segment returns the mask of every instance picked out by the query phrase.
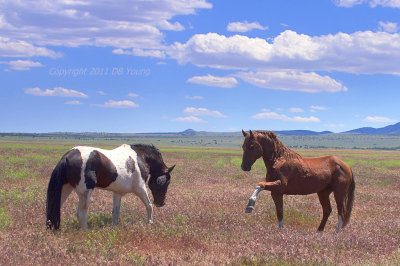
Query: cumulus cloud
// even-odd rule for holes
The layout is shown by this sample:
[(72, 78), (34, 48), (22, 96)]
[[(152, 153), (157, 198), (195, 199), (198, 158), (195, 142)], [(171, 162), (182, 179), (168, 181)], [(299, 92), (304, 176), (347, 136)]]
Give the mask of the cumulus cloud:
[(379, 29), (386, 32), (393, 33), (397, 32), (398, 30), (398, 24), (394, 22), (384, 22), (380, 21), (379, 24)]
[(81, 92), (75, 90), (71, 90), (61, 87), (57, 87), (51, 90), (52, 89), (41, 90), (40, 88), (36, 87), (34, 88), (29, 88), (25, 89), (25, 93), (28, 94), (36, 96), (47, 96), (66, 97), (86, 98), (89, 97), (85, 94)]
[[(28, 42), (23, 40), (13, 40), (9, 38), (0, 36), (0, 57), (26, 57), (41, 56), (45, 57), (56, 58), (61, 57), (61, 54), (46, 48), (42, 47), (35, 46)], [(0, 33), (2, 32), (0, 28)]]
[(344, 33), (331, 34), (318, 36), (311, 36), (300, 34), (290, 30), (286, 30), (270, 41), (259, 38), (250, 38), (246, 36), (236, 35), (228, 37), (216, 33), (200, 34), (193, 35), (186, 43), (175, 43), (169, 47), (168, 52), (169, 56), (177, 60), (180, 64), (191, 63), (198, 66), (205, 66), (222, 69), (265, 70), (278, 70), (315, 71), (337, 71), (350, 73), (365, 74), (383, 73), (400, 75), (400, 51), (400, 34), (384, 32), (361, 31), (350, 34)]
[(384, 123), (395, 122), (397, 121), (386, 117), (376, 116), (368, 116), (362, 121), (369, 122), (375, 122)]
[(187, 107), (186, 109), (185, 107), (184, 113), (185, 113), (196, 116), (209, 116), (221, 118), (225, 118), (228, 117), (220, 112), (221, 111), (215, 110), (208, 110), (207, 108), (203, 108)]
[(209, 74), (210, 75), (204, 76), (195, 76), (188, 79), (187, 82), (203, 85), (213, 87), (230, 88), (234, 87), (238, 84), (237, 80), (233, 77), (219, 77), (213, 76)]
[(327, 107), (321, 106), (314, 105), (310, 106), (310, 109), (312, 112), (319, 111), (327, 110)]
[(0, 62), (0, 64), (4, 64), (9, 65), (9, 69), (23, 71), (28, 70), (33, 67), (41, 67), (43, 66), (40, 62), (36, 62), (28, 60), (12, 60), (14, 61)]
[(139, 97), (139, 95), (135, 93), (128, 93), (128, 96), (134, 98)]
[(114, 54), (125, 55), (132, 55), (137, 56), (148, 57), (161, 58), (159, 59), (165, 58), (165, 52), (161, 50), (153, 49), (143, 49), (135, 48), (131, 50), (126, 50), (122, 49), (118, 48), (120, 49), (114, 49), (113, 52)]
[(336, 0), (334, 1), (337, 6), (348, 7), (352, 7), (356, 5), (364, 4), (364, 3), (368, 4), (372, 7), (382, 6), (383, 7), (400, 8), (400, 1), (398, 0)]
[(309, 73), (301, 72), (292, 71), (288, 72), (240, 72), (234, 75), (240, 78), (245, 81), (256, 86), (264, 88), (277, 90), (298, 91), (311, 93), (326, 92), (334, 92), (347, 91), (348, 89), (339, 82), (327, 76), (321, 76), (314, 72)]
[(263, 26), (258, 23), (260, 22), (254, 22), (250, 23), (247, 21), (243, 21), (245, 22), (232, 22), (227, 25), (227, 30), (233, 32), (246, 32), (250, 31), (254, 29), (265, 30), (269, 29), (268, 28), (267, 26)]
[(305, 111), (301, 108), (296, 107), (292, 107), (288, 110), (291, 112), (296, 113), (300, 113)]
[(74, 105), (79, 105), (83, 103), (78, 100), (71, 100), (73, 101), (68, 101), (63, 104)]
[(132, 108), (139, 107), (139, 105), (129, 100), (116, 101), (112, 100), (109, 100), (103, 104), (92, 104), (95, 106), (109, 108)]
[(307, 117), (302, 117), (298, 116), (290, 117), (286, 115), (282, 114), (279, 114), (275, 112), (261, 112), (263, 113), (258, 113), (252, 116), (253, 119), (266, 119), (281, 120), (291, 122), (320, 122), (320, 121), (317, 117), (313, 116)]
[[(88, 0), (76, 1), (54, 0), (30, 1), (16, 1), (6, 0), (0, 2), (0, 35), (7, 36), (15, 43), (42, 46), (46, 45), (75, 47), (84, 45), (89, 46), (98, 46), (103, 47), (107, 46), (119, 48), (138, 48), (157, 49), (163, 46), (164, 37), (163, 30), (176, 31), (185, 29), (178, 21), (173, 21), (175, 16), (195, 14), (198, 9), (209, 9), (213, 6), (205, 0), (156, 0), (152, 1), (128, 0), (117, 1), (101, 0)], [(133, 50), (135, 54), (150, 55), (155, 53), (142, 50)], [(50, 51), (44, 48), (37, 48), (34, 53), (49, 53)], [(15, 54), (17, 51), (5, 51), (4, 54)]]
[(184, 96), (185, 99), (196, 100), (202, 100), (205, 98), (202, 96), (189, 96), (188, 95)]
[(188, 116), (184, 117), (180, 117), (173, 119), (176, 121), (182, 122), (199, 123), (206, 123), (208, 122), (204, 120), (195, 116)]

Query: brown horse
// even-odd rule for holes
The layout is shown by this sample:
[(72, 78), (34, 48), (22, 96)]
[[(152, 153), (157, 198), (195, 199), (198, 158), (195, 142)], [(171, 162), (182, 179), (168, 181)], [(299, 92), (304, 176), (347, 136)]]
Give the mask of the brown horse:
[(323, 217), (319, 226), (318, 231), (322, 232), (329, 216), (332, 210), (329, 198), (329, 196), (333, 191), (338, 211), (338, 224), (336, 232), (339, 233), (341, 228), (347, 225), (350, 218), (354, 197), (355, 183), (352, 171), (350, 167), (338, 158), (334, 156), (329, 156), (310, 158), (305, 158), (287, 147), (280, 141), (275, 133), (268, 131), (258, 131), (246, 133), (242, 130), (245, 139), (243, 145), (244, 150), (241, 168), (245, 171), (250, 171), (251, 167), (258, 158), (263, 157), (264, 162), (267, 169), (266, 182), (260, 182), (250, 199), (245, 213), (250, 213), (254, 208), (255, 202), (258, 195), (262, 190), (269, 190), (276, 206), (276, 211), (279, 224), (279, 228), (283, 228), (283, 195), (303, 195), (317, 193), (323, 209)]

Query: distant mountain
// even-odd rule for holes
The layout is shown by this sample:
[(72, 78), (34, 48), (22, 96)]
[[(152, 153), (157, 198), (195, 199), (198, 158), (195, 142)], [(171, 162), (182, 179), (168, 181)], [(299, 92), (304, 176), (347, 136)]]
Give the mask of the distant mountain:
[(197, 131), (196, 131), (192, 129), (187, 129), (181, 132), (178, 132), (179, 135), (196, 135)]
[(343, 132), (342, 133), (360, 134), (379, 135), (400, 135), (400, 122), (393, 125), (390, 125), (385, 127), (379, 128), (365, 127)]

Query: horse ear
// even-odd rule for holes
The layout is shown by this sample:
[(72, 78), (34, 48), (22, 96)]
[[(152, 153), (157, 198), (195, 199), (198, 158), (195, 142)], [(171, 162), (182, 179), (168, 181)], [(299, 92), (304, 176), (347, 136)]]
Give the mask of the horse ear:
[(252, 130), (249, 130), (250, 136), (254, 135), (253, 134)]
[(171, 173), (174, 168), (176, 165), (175, 163), (172, 167), (168, 168), (168, 173)]
[(249, 134), (247, 133), (242, 129), (243, 136), (245, 137)]

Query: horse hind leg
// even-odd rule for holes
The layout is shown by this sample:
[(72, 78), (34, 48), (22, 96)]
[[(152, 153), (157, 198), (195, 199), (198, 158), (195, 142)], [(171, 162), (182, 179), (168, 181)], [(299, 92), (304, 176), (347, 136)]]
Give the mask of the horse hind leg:
[(283, 228), (283, 195), (282, 193), (272, 192), (271, 191), (271, 195), (275, 204), (277, 217), (278, 219), (278, 224), (279, 228)]
[(122, 196), (119, 194), (114, 192), (113, 195), (113, 204), (112, 217), (113, 223), (115, 226), (118, 222), (119, 217), (120, 213), (121, 199)]
[(343, 227), (344, 209), (344, 202), (345, 196), (344, 189), (336, 189), (334, 192), (334, 197), (337, 205), (338, 215), (338, 227), (337, 225), (336, 233), (339, 233), (342, 227)]
[(82, 193), (78, 193), (79, 201), (77, 213), (78, 220), (81, 228), (85, 230), (88, 228), (87, 221), (87, 214), (90, 202), (90, 197), (93, 191), (93, 189), (88, 189), (90, 190), (87, 190)]
[(329, 188), (317, 193), (321, 204), (323, 209), (323, 216), (320, 224), (318, 228), (318, 232), (322, 232), (324, 229), (327, 221), (332, 211), (329, 196), (332, 191), (330, 188)]
[(73, 190), (73, 187), (68, 183), (66, 184), (64, 184), (62, 188), (61, 197), (60, 208), (61, 208), (70, 194)]

